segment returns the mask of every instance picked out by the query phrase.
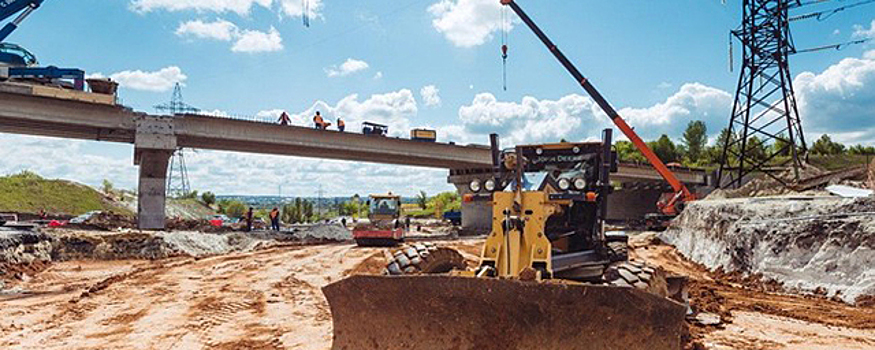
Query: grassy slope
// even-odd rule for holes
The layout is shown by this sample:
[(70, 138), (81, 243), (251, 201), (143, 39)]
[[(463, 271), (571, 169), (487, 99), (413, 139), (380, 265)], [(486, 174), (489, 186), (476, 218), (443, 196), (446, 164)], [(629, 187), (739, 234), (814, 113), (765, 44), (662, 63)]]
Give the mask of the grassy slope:
[(109, 210), (123, 214), (133, 214), (128, 210), (117, 207), (106, 201), (101, 193), (87, 186), (63, 180), (51, 180), (42, 178), (35, 174), (26, 172), (19, 174), (0, 177), (0, 211), (7, 212), (13, 212), (36, 213), (43, 209), (52, 214), (59, 214), (78, 215), (91, 210)]

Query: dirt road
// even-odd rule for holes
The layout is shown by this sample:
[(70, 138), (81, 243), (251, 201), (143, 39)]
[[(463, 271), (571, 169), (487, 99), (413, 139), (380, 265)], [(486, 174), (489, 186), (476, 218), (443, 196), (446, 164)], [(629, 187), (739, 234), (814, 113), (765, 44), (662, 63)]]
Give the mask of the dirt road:
[(304, 247), (278, 248), (255, 252), (201, 259), (176, 259), (159, 261), (67, 262), (54, 265), (20, 287), (37, 294), (0, 298), (0, 348), (57, 349), (82, 348), (194, 349), (203, 348), (261, 348), (325, 349), (331, 346), (331, 320), (329, 310), (319, 288), (335, 280), (376, 251), (346, 244)]

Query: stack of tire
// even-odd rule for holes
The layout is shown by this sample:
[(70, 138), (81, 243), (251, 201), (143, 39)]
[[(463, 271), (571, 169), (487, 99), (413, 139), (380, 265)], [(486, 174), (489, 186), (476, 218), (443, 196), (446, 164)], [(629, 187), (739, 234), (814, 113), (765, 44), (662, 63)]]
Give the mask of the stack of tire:
[(466, 269), (467, 265), (463, 256), (457, 250), (450, 248), (437, 246), (432, 243), (416, 243), (403, 246), (393, 251), (385, 269), (383, 274), (390, 275), (423, 274), (432, 274), (447, 273), (453, 270), (462, 270)]

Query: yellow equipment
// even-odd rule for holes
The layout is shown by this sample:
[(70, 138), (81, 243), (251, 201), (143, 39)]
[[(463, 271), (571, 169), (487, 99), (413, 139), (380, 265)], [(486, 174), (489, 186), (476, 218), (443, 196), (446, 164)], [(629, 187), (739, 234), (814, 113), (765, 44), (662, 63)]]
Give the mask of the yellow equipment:
[(435, 130), (427, 129), (411, 129), (410, 136), (411, 140), (418, 141), (431, 142), (435, 142), (437, 135)]
[[(676, 280), (669, 281), (661, 270), (627, 259), (627, 239), (625, 235), (605, 232), (603, 223), (607, 213), (607, 199), (612, 190), (609, 173), (616, 170), (616, 156), (611, 147), (611, 131), (605, 130), (602, 142), (566, 143), (522, 146), (501, 153), (496, 135), (492, 135), (494, 172), (490, 177), (472, 181), (469, 188), (473, 193), (464, 196), (464, 201), (488, 201), (492, 204), (493, 226), (482, 249), (479, 264), (475, 269), (442, 274), (395, 275), (414, 264), (414, 259), (393, 259), (387, 272), (391, 276), (353, 276), (322, 288), (331, 307), (334, 326), (333, 349), (680, 349), (682, 344), (686, 306), (667, 297), (682, 292)], [(544, 176), (537, 186), (528, 179)]]

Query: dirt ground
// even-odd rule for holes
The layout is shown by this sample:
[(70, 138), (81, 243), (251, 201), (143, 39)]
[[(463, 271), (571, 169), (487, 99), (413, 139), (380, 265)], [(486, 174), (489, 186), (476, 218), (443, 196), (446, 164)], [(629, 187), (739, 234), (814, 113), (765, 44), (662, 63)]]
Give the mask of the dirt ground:
[(716, 326), (702, 326), (691, 324), (692, 337), (707, 349), (721, 350), (726, 349), (875, 349), (875, 306), (855, 307), (838, 301), (816, 296), (803, 296), (780, 293), (779, 287), (772, 283), (764, 283), (758, 280), (720, 272), (710, 272), (702, 266), (685, 259), (671, 246), (660, 244), (649, 233), (630, 239), (633, 258), (640, 259), (661, 267), (670, 273), (689, 276), (690, 303), (694, 309), (719, 315), (722, 322)]
[[(331, 345), (332, 328), (330, 310), (319, 288), (350, 274), (379, 274), (385, 261), (383, 248), (358, 248), (351, 244), (327, 244), (314, 246), (291, 246), (198, 259), (176, 258), (153, 261), (135, 260), (107, 261), (71, 261), (53, 264), (34, 276), (11, 286), (29, 293), (0, 295), (0, 348), (13, 349), (328, 349)], [(694, 338), (708, 349), (875, 349), (875, 307), (855, 307), (818, 297), (804, 297), (767, 293), (768, 285), (713, 273), (680, 257), (672, 247), (634, 239), (633, 256), (661, 266), (672, 272), (691, 276), (691, 295), (693, 307), (720, 315), (723, 322), (718, 326), (693, 326)], [(436, 242), (453, 246), (473, 261), (479, 253), (480, 240)]]

